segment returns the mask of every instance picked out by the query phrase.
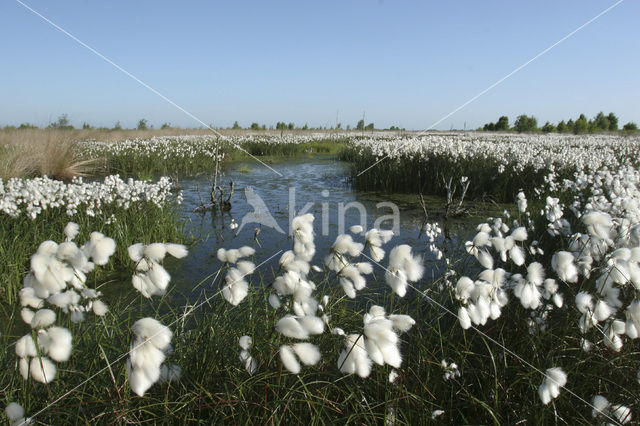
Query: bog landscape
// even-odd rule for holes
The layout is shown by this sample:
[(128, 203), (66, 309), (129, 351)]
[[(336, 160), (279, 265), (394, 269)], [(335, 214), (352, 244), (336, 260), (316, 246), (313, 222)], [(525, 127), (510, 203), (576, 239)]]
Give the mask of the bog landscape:
[[(395, 421), (412, 425), (426, 418), (457, 422), (513, 423), (531, 416), (550, 421), (558, 417), (591, 421), (595, 404), (607, 421), (626, 422), (640, 399), (637, 339), (640, 326), (640, 175), (638, 154), (640, 137), (632, 134), (582, 135), (545, 134), (354, 132), (250, 132), (229, 136), (162, 136), (114, 141), (89, 140), (61, 143), (62, 130), (13, 131), (6, 138), (24, 145), (4, 144), (4, 169), (26, 174), (0, 180), (2, 291), (3, 392), (40, 422), (88, 422), (203, 421), (212, 417), (230, 422), (325, 422), (335, 418), (367, 423)], [(381, 193), (399, 207), (395, 218), (390, 207), (376, 206)], [(19, 163), (43, 168), (18, 170)]]
[(0, 82), (0, 418), (9, 425), (133, 424), (370, 425), (476, 424), (521, 425), (626, 425), (640, 420), (640, 133), (638, 129), (638, 4), (629, 1), (449, 2), (326, 1), (322, 2), (57, 2), (14, 0), (0, 6), (3, 73)]

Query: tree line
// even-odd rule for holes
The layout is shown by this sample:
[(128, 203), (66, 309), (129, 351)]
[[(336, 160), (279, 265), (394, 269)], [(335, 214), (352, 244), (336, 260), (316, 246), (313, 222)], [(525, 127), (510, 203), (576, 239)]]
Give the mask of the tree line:
[[(297, 126), (292, 122), (278, 121), (275, 126), (271, 125), (268, 129), (271, 130), (342, 130), (342, 123), (338, 123), (333, 127), (322, 126), (320, 127), (310, 127), (307, 123), (302, 126)], [(72, 124), (67, 114), (63, 114), (56, 119), (58, 120), (47, 125), (44, 129), (72, 130), (76, 129)], [(85, 121), (80, 128), (84, 130), (100, 130), (104, 131), (113, 130), (124, 130), (119, 120), (112, 128), (106, 127), (94, 127)], [(253, 122), (246, 128), (242, 127), (236, 120), (231, 127), (226, 127), (228, 129), (267, 130), (266, 125)], [(13, 130), (38, 129), (38, 126), (28, 123), (23, 123), (18, 126), (8, 125), (3, 128), (0, 125), (0, 130)], [(141, 118), (133, 129), (140, 130), (145, 130), (154, 129), (154, 127), (147, 119)], [(354, 128), (355, 130), (364, 131), (370, 131), (375, 130), (374, 123), (365, 124), (364, 120), (359, 120)], [(159, 128), (163, 130), (178, 128), (173, 126), (168, 122), (164, 122)], [(387, 129), (380, 130), (406, 130), (395, 126), (391, 126)], [(211, 123), (210, 128), (224, 129), (225, 127), (215, 127)], [(346, 125), (347, 132), (352, 129), (350, 125)]]
[[(576, 120), (570, 119), (566, 122), (563, 120), (556, 124), (553, 124), (548, 121), (539, 129), (537, 119), (533, 116), (528, 116), (524, 114), (518, 116), (515, 121), (513, 127), (509, 127), (509, 120), (507, 116), (501, 116), (496, 123), (491, 122), (486, 124), (478, 130), (487, 131), (502, 131), (535, 132), (540, 131), (546, 133), (569, 133), (578, 134), (608, 132), (615, 132), (619, 131), (619, 119), (612, 111), (607, 115), (600, 111), (594, 118), (588, 120), (585, 114), (581, 114)], [(636, 122), (629, 122), (623, 125), (622, 131), (633, 132), (638, 130)]]

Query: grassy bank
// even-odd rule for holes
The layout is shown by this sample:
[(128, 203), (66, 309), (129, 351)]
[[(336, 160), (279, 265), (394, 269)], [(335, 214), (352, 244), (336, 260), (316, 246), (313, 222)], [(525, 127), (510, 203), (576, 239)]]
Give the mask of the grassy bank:
[[(298, 376), (285, 371), (278, 356), (279, 346), (290, 341), (273, 330), (279, 316), (268, 306), (262, 289), (273, 279), (271, 274), (254, 277), (249, 297), (238, 307), (232, 307), (216, 294), (221, 280), (205, 283), (202, 297), (188, 306), (201, 306), (193, 314), (183, 318), (189, 307), (175, 307), (172, 294), (151, 302), (136, 294), (132, 288), (109, 302), (111, 311), (104, 319), (92, 318), (81, 324), (59, 321), (74, 334), (74, 355), (49, 387), (22, 380), (13, 368), (12, 342), (27, 330), (16, 318), (14, 327), (2, 332), (3, 371), (0, 375), (5, 401), (21, 401), (28, 415), (38, 414), (37, 420), (46, 423), (143, 423), (147, 422), (289, 424), (353, 423), (410, 425), (427, 423), (436, 409), (444, 411), (432, 423), (514, 424), (523, 421), (553, 423), (571, 419), (571, 424), (590, 424), (590, 407), (566, 392), (550, 406), (541, 405), (536, 392), (542, 376), (526, 363), (543, 370), (550, 365), (561, 365), (571, 378), (569, 389), (585, 398), (596, 393), (628, 396), (615, 401), (635, 408), (638, 394), (633, 361), (636, 352), (631, 347), (612, 358), (606, 349), (595, 348), (587, 356), (576, 350), (580, 337), (573, 332), (570, 311), (554, 318), (549, 333), (531, 336), (521, 318), (527, 314), (517, 305), (505, 311), (499, 323), (480, 328), (486, 335), (460, 329), (457, 318), (414, 291), (403, 301), (388, 292), (364, 291), (355, 303), (345, 300), (333, 278), (316, 277), (320, 294), (331, 294), (328, 311), (332, 325), (356, 332), (362, 328), (361, 316), (371, 304), (380, 304), (395, 313), (409, 314), (418, 322), (402, 339), (403, 363), (393, 384), (389, 382), (390, 366), (376, 367), (367, 379), (340, 374), (337, 367), (338, 353), (342, 347), (342, 337), (326, 333), (311, 339), (325, 355), (317, 365), (304, 368)], [(129, 326), (138, 318), (151, 314), (174, 331), (174, 351), (167, 359), (180, 365), (184, 374), (178, 383), (154, 385), (143, 398), (132, 393), (127, 383), (125, 360), (130, 340)], [(238, 338), (246, 333), (254, 337), (251, 353), (258, 362), (258, 372), (249, 376), (239, 359)], [(445, 380), (441, 360), (455, 362), (461, 375)], [(436, 291), (432, 282), (418, 284), (435, 300), (451, 299), (449, 294)], [(517, 357), (502, 349), (489, 339), (505, 344)], [(456, 309), (446, 302), (447, 309)]]
[[(340, 159), (352, 163), (352, 182), (358, 189), (394, 193), (418, 193), (441, 196), (447, 196), (447, 182), (452, 179), (453, 184), (460, 187), (461, 178), (466, 177), (471, 181), (466, 196), (478, 200), (493, 200), (497, 202), (510, 202), (520, 190), (530, 192), (544, 182), (544, 177), (548, 174), (548, 170), (537, 170), (533, 167), (524, 167), (519, 170), (505, 169), (498, 174), (500, 162), (489, 158), (467, 158), (454, 160), (447, 155), (433, 155), (426, 158), (407, 156), (379, 161), (381, 157), (369, 151), (362, 151), (347, 148), (341, 152)], [(564, 170), (562, 177), (572, 176), (572, 170)], [(456, 196), (462, 192), (459, 187)]]
[(171, 191), (171, 182), (166, 179), (154, 184), (140, 181), (123, 181), (114, 177), (108, 177), (101, 181), (89, 183), (78, 181), (68, 183), (47, 179), (18, 180), (4, 183), (0, 180), (0, 197), (2, 209), (0, 211), (0, 262), (3, 272), (0, 277), (0, 298), (10, 303), (15, 302), (17, 290), (21, 287), (23, 279), (29, 269), (29, 257), (34, 254), (40, 243), (46, 240), (62, 241), (64, 227), (70, 220), (80, 225), (81, 232), (80, 236), (85, 242), (92, 231), (99, 231), (115, 239), (118, 245), (117, 255), (110, 266), (111, 270), (120, 268), (127, 260), (126, 246), (137, 242), (164, 241), (183, 241), (182, 226), (179, 221), (178, 198)]
[(195, 129), (135, 130), (98, 130), (22, 129), (20, 130), (0, 131), (0, 178), (46, 176), (69, 180), (73, 176), (119, 173), (123, 175), (149, 176), (153, 174), (174, 174), (180, 172), (198, 172), (210, 170), (214, 167), (216, 154), (225, 159), (243, 159), (253, 156), (289, 156), (318, 153), (336, 154), (349, 134), (324, 131), (265, 131), (223, 130), (219, 136), (210, 130)]
[(466, 195), (478, 199), (492, 199), (499, 202), (512, 202), (516, 194), (521, 190), (528, 194), (546, 184), (549, 177), (560, 183), (566, 178), (572, 178), (576, 172), (592, 172), (607, 168), (614, 170), (626, 164), (636, 167), (640, 164), (637, 153), (640, 148), (640, 137), (631, 137), (600, 135), (570, 136), (548, 135), (486, 135), (485, 134), (426, 135), (416, 138), (391, 138), (351, 139), (347, 149), (341, 151), (340, 158), (351, 163), (353, 167), (352, 180), (355, 186), (360, 189), (390, 192), (406, 192), (439, 195), (446, 195), (446, 183), (450, 178), (455, 185), (465, 176), (471, 182)]

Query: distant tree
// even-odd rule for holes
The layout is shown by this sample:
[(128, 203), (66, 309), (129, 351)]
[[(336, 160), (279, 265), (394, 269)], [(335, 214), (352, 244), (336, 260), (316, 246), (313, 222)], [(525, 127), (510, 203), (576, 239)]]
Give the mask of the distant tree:
[(595, 118), (595, 125), (597, 130), (602, 131), (606, 131), (610, 130), (610, 122), (608, 116), (603, 115), (603, 112), (599, 112)]
[(336, 130), (340, 130), (342, 127), (342, 123), (337, 123), (336, 128)]
[(240, 124), (239, 126), (238, 121), (235, 121), (232, 127), (232, 129), (241, 129)]
[(490, 123), (486, 123), (483, 127), (483, 131), (495, 131), (495, 123), (491, 122)]
[[(38, 128), (38, 127), (29, 123), (23, 123), (17, 128), (21, 130), (30, 129), (34, 129)], [(8, 126), (4, 128), (7, 129), (7, 127), (11, 127), (13, 126)]]
[(575, 122), (571, 119), (570, 118), (567, 122), (567, 131), (571, 133), (575, 132), (574, 131), (575, 126)]
[(289, 122), (287, 126), (288, 130), (294, 130), (295, 126), (293, 122)]
[(545, 133), (556, 132), (557, 130), (556, 126), (555, 126), (548, 121), (547, 121), (543, 127), (542, 126), (541, 131)]
[(362, 119), (358, 121), (356, 126), (356, 130), (364, 130), (365, 124), (364, 120)]
[(498, 131), (504, 131), (509, 130), (509, 121), (507, 116), (501, 116), (495, 125), (495, 130)]
[(583, 134), (587, 132), (588, 130), (588, 122), (585, 115), (581, 113), (580, 117), (576, 121), (573, 128), (573, 133), (576, 134)]
[(612, 131), (617, 131), (618, 129), (618, 117), (612, 112), (611, 111), (607, 117), (609, 122), (609, 130)]
[(253, 130), (259, 130), (260, 128), (259, 124), (257, 122), (253, 122), (252, 124), (251, 122), (250, 129)]
[(122, 130), (122, 127), (120, 121), (117, 121), (114, 125), (113, 130)]
[(347, 125), (346, 130), (348, 131), (352, 130), (351, 129), (350, 125)]
[(634, 122), (628, 122), (623, 126), (623, 130), (626, 131), (630, 132), (634, 132), (638, 130), (638, 127), (636, 123)]
[[(162, 124), (161, 127), (162, 130), (171, 129), (171, 124), (168, 122), (166, 122)], [(212, 125), (209, 127), (213, 127)]]
[(62, 114), (55, 123), (51, 123), (48, 127), (50, 128), (64, 130), (71, 130), (75, 128), (71, 124), (67, 114)]
[(308, 130), (309, 128), (308, 124), (305, 123), (303, 127), (302, 126), (302, 130)]
[(568, 132), (568, 127), (566, 123), (563, 120), (559, 122), (557, 126), (557, 131), (560, 133), (564, 133)]
[(143, 118), (141, 119), (140, 119), (137, 126), (137, 130), (146, 130), (149, 128), (148, 125), (148, 120), (147, 120)]
[(83, 122), (82, 127), (83, 130), (89, 130), (94, 128), (88, 123), (86, 122)]
[(537, 119), (533, 116), (529, 117), (523, 114), (518, 116), (514, 124), (514, 128), (519, 132), (532, 132), (537, 130)]
[(276, 127), (276, 129), (281, 130), (286, 130), (287, 128), (287, 126), (285, 122), (277, 122)]
[(365, 126), (364, 130), (374, 130), (374, 123), (370, 123), (366, 126)]

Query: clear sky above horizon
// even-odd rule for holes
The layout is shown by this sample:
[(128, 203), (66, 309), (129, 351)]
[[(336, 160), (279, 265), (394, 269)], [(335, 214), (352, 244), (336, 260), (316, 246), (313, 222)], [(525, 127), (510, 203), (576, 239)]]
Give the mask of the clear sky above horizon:
[[(411, 129), (425, 129), (602, 11), (616, 1), (577, 0), (557, 1), (466, 1), (434, 2), (401, 0), (297, 1), (153, 1), (69, 1), (21, 0), (200, 119), (215, 126), (230, 126), (236, 119), (243, 127), (255, 122), (273, 125), (278, 121), (331, 127), (338, 121), (354, 127), (365, 111), (365, 120), (381, 128), (394, 125)], [(0, 125), (29, 122), (42, 127), (65, 112), (76, 127), (86, 121), (93, 125), (111, 127), (118, 120), (125, 127), (133, 127), (142, 117), (158, 128), (164, 121), (180, 127), (201, 127), (198, 123), (47, 23), (14, 0), (0, 1)], [(461, 110), (441, 122), (436, 129), (474, 128), (507, 114), (512, 124), (517, 114), (534, 114), (540, 123), (577, 117), (581, 112), (592, 118), (598, 111), (615, 112), (622, 123), (640, 120), (640, 1), (627, 0)]]

